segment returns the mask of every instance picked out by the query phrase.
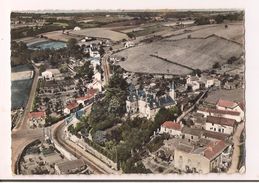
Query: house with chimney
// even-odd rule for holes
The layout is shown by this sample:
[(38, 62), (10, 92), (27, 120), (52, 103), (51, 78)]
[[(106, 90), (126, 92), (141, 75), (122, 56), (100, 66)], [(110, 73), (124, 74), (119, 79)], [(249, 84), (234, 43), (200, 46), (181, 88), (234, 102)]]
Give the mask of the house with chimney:
[(212, 141), (204, 139), (202, 139), (195, 144), (181, 140), (176, 146), (174, 153), (174, 166), (178, 169), (185, 172), (192, 173), (199, 173), (206, 174), (212, 172), (217, 172), (222, 168), (226, 168), (228, 167), (231, 160), (232, 147), (231, 144), (229, 144), (223, 141)]
[(79, 104), (75, 101), (71, 101), (73, 102), (69, 102), (66, 106), (63, 112), (64, 112), (65, 115), (69, 115), (68, 114), (76, 112), (79, 108)]
[(182, 127), (180, 123), (178, 123), (171, 121), (166, 121), (161, 125), (160, 129), (160, 133), (167, 133), (171, 135), (172, 136), (181, 136), (181, 131)]
[(208, 116), (221, 117), (229, 119), (237, 120), (235, 121), (240, 122), (244, 119), (244, 116), (242, 115), (243, 114), (237, 111), (223, 110), (222, 110), (211, 108), (201, 108), (197, 110), (197, 113), (203, 114), (203, 115), (206, 119)]
[(222, 117), (208, 116), (206, 120), (206, 122), (205, 129), (209, 131), (217, 132), (226, 134), (230, 135), (233, 134), (236, 127), (237, 123), (234, 119), (230, 119)]
[(239, 103), (227, 100), (219, 99), (216, 105), (216, 108), (219, 110), (234, 111), (235, 111), (239, 112), (241, 117), (244, 118), (244, 104), (241, 102), (239, 102)]

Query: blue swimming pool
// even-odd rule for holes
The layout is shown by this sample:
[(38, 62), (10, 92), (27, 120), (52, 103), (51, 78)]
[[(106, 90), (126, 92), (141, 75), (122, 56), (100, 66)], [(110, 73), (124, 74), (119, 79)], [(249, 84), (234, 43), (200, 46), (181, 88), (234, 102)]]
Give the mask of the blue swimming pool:
[(49, 41), (45, 42), (37, 43), (29, 45), (28, 44), (29, 49), (36, 50), (54, 49), (57, 50), (63, 48), (67, 46), (65, 42), (57, 41)]

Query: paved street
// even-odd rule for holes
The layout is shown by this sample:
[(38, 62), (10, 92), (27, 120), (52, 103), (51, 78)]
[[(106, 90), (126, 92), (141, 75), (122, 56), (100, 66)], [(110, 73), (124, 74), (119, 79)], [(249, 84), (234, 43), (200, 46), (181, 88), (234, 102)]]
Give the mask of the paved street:
[(36, 92), (38, 80), (39, 74), (39, 69), (37, 68), (33, 65), (34, 67), (34, 77), (31, 89), (28, 100), (27, 104), (25, 108), (23, 116), (16, 126), (16, 127), (14, 128), (20, 130), (18, 129), (24, 130), (22, 129), (27, 129), (27, 125), (28, 115), (32, 108), (33, 103), (35, 94)]
[[(56, 141), (56, 143), (58, 143), (69, 152), (75, 156), (75, 157), (84, 159), (84, 160), (89, 167), (97, 174), (114, 174), (118, 173), (117, 171), (113, 170), (104, 163), (95, 157), (91, 154), (87, 152), (72, 142), (64, 139), (64, 133), (65, 123), (62, 121), (59, 122), (51, 127), (52, 128), (51, 132), (53, 133), (54, 141)], [(91, 106), (93, 105), (89, 105), (86, 109), (86, 114), (89, 114), (91, 110)]]
[(240, 143), (240, 136), (244, 128), (244, 122), (243, 122), (239, 124), (233, 136), (234, 150), (232, 156), (232, 163), (228, 171), (228, 173), (237, 173), (238, 171), (238, 167), (240, 152), (240, 147), (239, 149)]
[(96, 163), (92, 161), (94, 160), (89, 160), (89, 157), (85, 155), (86, 153), (87, 152), (82, 152), (82, 150), (78, 147), (73, 146), (73, 144), (68, 142), (64, 140), (63, 129), (64, 131), (65, 123), (62, 121), (53, 126), (52, 130), (55, 143), (57, 143), (59, 144), (66, 150), (70, 153), (74, 155), (75, 157), (83, 159), (92, 171), (94, 171), (95, 174), (105, 174), (107, 173), (104, 168), (95, 164)]
[(28, 121), (28, 115), (32, 108), (34, 98), (37, 87), (38, 79), (39, 75), (39, 71), (34, 65), (34, 77), (29, 97), (27, 104), (24, 111), (23, 115), (20, 120), (12, 131), (12, 168), (13, 174), (15, 171), (15, 165), (20, 155), (25, 147), (32, 142), (37, 139), (42, 139), (43, 137), (43, 130), (41, 129), (35, 129), (33, 130), (28, 128), (27, 119)]
[(105, 85), (108, 84), (110, 75), (110, 70), (109, 66), (108, 59), (112, 52), (109, 52), (105, 54), (102, 59), (102, 65), (104, 72), (104, 83)]

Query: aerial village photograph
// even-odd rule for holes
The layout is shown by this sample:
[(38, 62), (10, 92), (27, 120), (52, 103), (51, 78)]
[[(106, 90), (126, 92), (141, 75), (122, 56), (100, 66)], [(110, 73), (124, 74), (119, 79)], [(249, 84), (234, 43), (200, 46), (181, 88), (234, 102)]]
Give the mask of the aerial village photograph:
[(127, 174), (182, 174), (237, 173), (241, 174), (246, 171), (245, 124), (246, 115), (245, 100), (245, 52), (244, 45), (245, 27), (244, 10), (127, 10), (59, 11), (12, 11), (10, 16), (11, 46), (11, 129), (11, 168), (14, 175), (61, 175), (72, 174), (89, 175), (112, 174), (116, 175)]

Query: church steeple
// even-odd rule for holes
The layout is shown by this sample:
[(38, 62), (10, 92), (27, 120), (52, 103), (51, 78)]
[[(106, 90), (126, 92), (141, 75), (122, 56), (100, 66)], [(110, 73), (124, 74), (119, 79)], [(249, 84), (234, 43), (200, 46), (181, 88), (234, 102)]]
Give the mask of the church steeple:
[(169, 87), (170, 88), (169, 92), (169, 96), (174, 100), (175, 100), (175, 91), (174, 82), (172, 82)]

